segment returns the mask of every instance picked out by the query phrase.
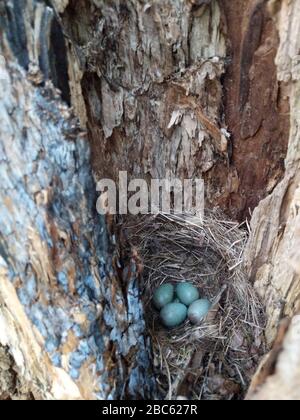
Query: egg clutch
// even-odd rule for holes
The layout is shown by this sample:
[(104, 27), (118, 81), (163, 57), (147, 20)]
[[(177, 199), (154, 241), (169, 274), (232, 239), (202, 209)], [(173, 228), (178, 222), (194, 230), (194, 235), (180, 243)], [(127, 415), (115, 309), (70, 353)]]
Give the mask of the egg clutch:
[(179, 326), (188, 319), (197, 326), (207, 315), (212, 306), (211, 302), (206, 299), (200, 298), (199, 290), (193, 285), (187, 282), (177, 284), (176, 286), (170, 283), (166, 283), (157, 288), (154, 292), (153, 297), (153, 303), (156, 309), (160, 311), (160, 318), (163, 325), (168, 328), (173, 328)]

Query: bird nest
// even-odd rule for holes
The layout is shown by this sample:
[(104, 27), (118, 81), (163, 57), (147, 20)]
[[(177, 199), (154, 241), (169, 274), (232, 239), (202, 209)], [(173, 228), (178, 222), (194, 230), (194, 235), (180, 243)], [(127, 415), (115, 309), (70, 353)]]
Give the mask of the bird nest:
[[(138, 219), (128, 219), (123, 226), (124, 232), (134, 254), (142, 268), (141, 279), (142, 300), (144, 305), (147, 330), (152, 339), (153, 349), (153, 361), (160, 397), (167, 399), (203, 399), (214, 400), (243, 398), (255, 371), (261, 355), (265, 352), (263, 335), (264, 319), (263, 309), (253, 287), (248, 280), (243, 267), (243, 254), (248, 235), (247, 224), (239, 225), (228, 220), (219, 213), (212, 211), (207, 213), (203, 221), (196, 217), (187, 215), (183, 216), (168, 215), (142, 216)], [(167, 329), (161, 324), (158, 311), (152, 306), (153, 291), (163, 283), (190, 282), (199, 289), (201, 297), (209, 299), (213, 304), (205, 320), (199, 325), (194, 325), (188, 320), (178, 328)]]

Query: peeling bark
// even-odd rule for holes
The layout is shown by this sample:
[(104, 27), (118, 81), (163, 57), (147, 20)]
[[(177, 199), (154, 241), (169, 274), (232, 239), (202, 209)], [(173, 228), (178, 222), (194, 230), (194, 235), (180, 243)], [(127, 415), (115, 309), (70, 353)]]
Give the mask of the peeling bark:
[(127, 265), (120, 261), (112, 227), (95, 213), (95, 179), (118, 176), (119, 170), (127, 170), (131, 176), (148, 179), (171, 177), (188, 178), (205, 177), (208, 206), (219, 206), (234, 218), (242, 219), (255, 209), (252, 220), (252, 232), (246, 253), (248, 272), (267, 308), (268, 314), (267, 339), (273, 345), (282, 317), (293, 319), (283, 331), (253, 381), (248, 399), (297, 398), (295, 389), (299, 389), (298, 355), (299, 343), (298, 325), (299, 297), (299, 132), (299, 30), (300, 1), (192, 0), (141, 1), (97, 0), (0, 0), (0, 51), (7, 63), (1, 67), (0, 116), (0, 211), (2, 222), (0, 229), (0, 342), (13, 356), (14, 367), (27, 390), (18, 394), (44, 399), (75, 398), (147, 398), (156, 396), (150, 360), (151, 345), (144, 333), (144, 323), (133, 259)]
[(281, 400), (294, 400), (299, 401), (300, 371), (299, 367), (300, 357), (300, 316), (296, 315), (290, 322), (286, 320), (281, 324), (276, 342), (272, 350), (264, 359), (254, 378), (246, 400)]
[(300, 29), (297, 15), (300, 5), (299, 1), (294, 1), (289, 3), (284, 1), (276, 17), (280, 38), (280, 43), (276, 59), (278, 75), (278, 80), (289, 84), (290, 110), (290, 118), (291, 126), (288, 151), (285, 163), (285, 173), (284, 178), (271, 195), (262, 201), (254, 213), (252, 221), (252, 233), (249, 243), (246, 257), (248, 262), (250, 276), (256, 283), (257, 289), (265, 301), (269, 316), (269, 323), (267, 334), (271, 342), (275, 337), (278, 322), (282, 316), (288, 315), (292, 316), (299, 308), (299, 293), (300, 289), (299, 274), (299, 219), (298, 215), (299, 197), (299, 135), (298, 131), (299, 121), (299, 76), (297, 72), (297, 52), (299, 48), (299, 41), (296, 35)]
[[(150, 397), (154, 391), (147, 338), (143, 336), (144, 322), (133, 263), (131, 276), (122, 279), (116, 274), (123, 271), (115, 246), (109, 239), (104, 219), (95, 213), (96, 191), (90, 164), (90, 152), (85, 132), (80, 130), (76, 119), (67, 105), (61, 102), (59, 92), (48, 82), (40, 67), (40, 61), (30, 62), (27, 75), (14, 60), (14, 41), (6, 37), (6, 29), (17, 16), (18, 10), (15, 3), (10, 3), (0, 52), (8, 61), (1, 70), (3, 75), (0, 103), (0, 140), (1, 172), (0, 209), (2, 221), (0, 231), (0, 343), (8, 348), (14, 359), (19, 374), (28, 385), (35, 398), (50, 399), (77, 399)], [(39, 57), (39, 42), (45, 42), (46, 33), (40, 34), (42, 16), (49, 11), (40, 3), (28, 1), (22, 10), (24, 17), (28, 12), (32, 25), (26, 33), (28, 57)]]
[[(266, 304), (268, 319), (266, 335), (271, 344), (275, 340), (280, 319), (286, 317), (290, 322), (288, 330), (279, 336), (280, 352), (272, 351), (263, 363), (259, 372), (267, 371), (258, 382), (254, 379), (249, 395), (250, 399), (287, 400), (292, 399), (299, 400), (299, 380), (300, 376), (299, 367), (300, 334), (299, 325), (300, 295), (299, 239), (300, 235), (299, 198), (299, 90), (299, 37), (300, 25), (299, 21), (300, 5), (299, 0), (294, 1), (270, 2), (270, 9), (273, 14), (279, 31), (280, 41), (276, 59), (278, 80), (288, 84), (290, 92), (290, 120), (291, 126), (288, 151), (285, 163), (285, 174), (284, 178), (271, 195), (261, 202), (254, 213), (252, 223), (252, 234), (250, 238), (246, 255), (250, 274), (262, 298)], [(272, 371), (268, 367), (268, 360), (273, 358)]]
[(9, 349), (0, 346), (0, 400), (32, 400), (32, 395), (28, 388), (28, 384), (18, 373), (17, 368), (13, 359), (9, 354)]
[(206, 180), (207, 205), (218, 206), (235, 218), (244, 219), (265, 196), (273, 190), (283, 176), (289, 128), (289, 104), (284, 83), (278, 82), (274, 61), (278, 44), (278, 37), (275, 26), (264, 1), (193, 2), (189, 1), (141, 2), (129, 1), (124, 8), (122, 2), (93, 2), (81, 0), (80, 4), (71, 0), (62, 17), (63, 23), (81, 59), (82, 83), (71, 81), (76, 91), (83, 92), (88, 118), (88, 127), (93, 153), (93, 168), (99, 178), (108, 175), (117, 179), (118, 170), (127, 170), (130, 174), (148, 179), (152, 177), (202, 177)]
[(84, 62), (81, 87), (85, 100), (88, 118), (88, 126), (93, 152), (93, 167), (98, 177), (109, 176), (116, 178), (119, 170), (127, 170), (132, 176), (160, 178), (168, 176), (187, 177), (196, 177), (208, 172), (218, 159), (227, 162), (227, 140), (220, 110), (222, 97), (221, 78), (226, 57), (225, 38), (223, 32), (221, 11), (217, 2), (196, 4), (181, 1), (151, 2), (118, 2), (92, 2), (81, 0), (80, 4), (70, 1), (62, 17), (65, 27)]

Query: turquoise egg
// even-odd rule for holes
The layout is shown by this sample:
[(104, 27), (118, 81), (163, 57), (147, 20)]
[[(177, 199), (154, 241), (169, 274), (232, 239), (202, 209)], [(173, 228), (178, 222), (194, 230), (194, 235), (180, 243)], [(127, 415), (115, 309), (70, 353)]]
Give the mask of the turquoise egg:
[(197, 325), (198, 324), (206, 317), (212, 305), (210, 301), (206, 299), (200, 299), (195, 301), (189, 306), (188, 311), (188, 317), (192, 323)]
[(179, 283), (176, 287), (176, 294), (180, 301), (182, 303), (188, 306), (201, 297), (197, 288), (191, 284), (186, 282), (184, 283)]
[(183, 323), (186, 320), (187, 316), (187, 307), (181, 303), (169, 303), (161, 310), (160, 315), (161, 320), (164, 325), (169, 328), (176, 327)]
[(169, 303), (173, 302), (174, 296), (174, 287), (172, 284), (166, 283), (157, 288), (154, 293), (153, 297), (153, 301), (156, 308), (160, 310), (162, 308)]

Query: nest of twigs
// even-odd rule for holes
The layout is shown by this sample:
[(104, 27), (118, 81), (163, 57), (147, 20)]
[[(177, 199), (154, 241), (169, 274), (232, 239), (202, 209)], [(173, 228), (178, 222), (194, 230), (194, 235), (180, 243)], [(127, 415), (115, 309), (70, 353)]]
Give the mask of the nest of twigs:
[[(161, 397), (168, 399), (184, 398), (193, 399), (237, 399), (243, 397), (257, 366), (260, 356), (265, 352), (263, 337), (264, 317), (261, 304), (243, 269), (243, 253), (248, 234), (247, 225), (239, 225), (228, 220), (219, 213), (209, 211), (203, 221), (194, 216), (156, 215), (142, 216), (138, 219), (127, 220), (124, 226), (126, 236), (140, 259), (143, 269), (141, 280), (142, 299), (144, 304), (147, 329), (152, 339), (154, 365), (157, 375), (157, 382)], [(174, 284), (182, 281), (192, 283), (199, 289), (201, 297), (210, 299), (213, 304), (211, 311), (201, 325), (196, 326), (187, 321), (178, 328), (168, 330), (160, 323), (159, 314), (152, 305), (153, 291), (163, 283), (170, 282)]]

